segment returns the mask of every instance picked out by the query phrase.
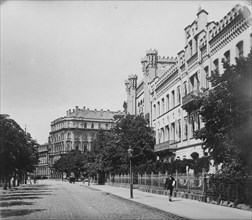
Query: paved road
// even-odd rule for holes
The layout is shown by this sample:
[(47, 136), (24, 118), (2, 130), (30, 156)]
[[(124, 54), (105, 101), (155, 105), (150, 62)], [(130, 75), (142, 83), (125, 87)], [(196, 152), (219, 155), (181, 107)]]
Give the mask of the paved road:
[(1, 219), (21, 219), (19, 220), (26, 219), (83, 219), (133, 219), (161, 219), (169, 219), (182, 220), (183, 218), (158, 210), (123, 199), (105, 192), (93, 189), (80, 183), (71, 184), (67, 182), (46, 180), (34, 185), (28, 185), (17, 188), (10, 191), (1, 191), (0, 198), (0, 203)]

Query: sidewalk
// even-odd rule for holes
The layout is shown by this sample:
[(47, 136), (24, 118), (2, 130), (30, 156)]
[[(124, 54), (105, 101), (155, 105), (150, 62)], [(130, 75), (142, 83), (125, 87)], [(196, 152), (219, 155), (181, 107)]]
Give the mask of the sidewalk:
[[(173, 198), (173, 202), (169, 202), (169, 201), (167, 196), (154, 194), (149, 193), (140, 191), (134, 188), (133, 195), (133, 199), (130, 198), (130, 188), (117, 187), (106, 185), (99, 185), (92, 182), (89, 187), (112, 194), (125, 199), (131, 200), (135, 202), (149, 206), (167, 212), (189, 219), (200, 219), (198, 220), (204, 219), (213, 220), (226, 219), (243, 220), (247, 219), (252, 220), (252, 212), (228, 207), (201, 202), (193, 200), (186, 199), (180, 198)], [(88, 183), (80, 183), (80, 185), (84, 185), (88, 187)]]

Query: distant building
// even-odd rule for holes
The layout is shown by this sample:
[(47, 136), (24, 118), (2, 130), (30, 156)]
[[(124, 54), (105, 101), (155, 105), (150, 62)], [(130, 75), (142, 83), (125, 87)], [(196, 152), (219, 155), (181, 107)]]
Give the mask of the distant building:
[[(66, 116), (59, 118), (55, 120), (51, 123), (51, 131), (49, 137), (49, 158), (50, 166), (63, 155), (67, 153), (72, 150), (79, 150), (83, 152), (91, 150), (92, 142), (96, 136), (97, 132), (101, 129), (105, 130), (109, 130), (113, 127), (115, 122), (119, 119), (123, 117), (125, 113), (120, 111), (109, 111), (111, 110), (104, 111), (103, 109), (99, 110), (91, 110), (88, 108), (83, 107), (82, 109), (77, 106), (72, 110), (67, 110)], [(52, 174), (52, 177), (56, 177), (56, 174)]]
[(38, 148), (37, 148), (39, 155), (39, 163), (36, 167), (35, 172), (35, 176), (38, 178), (48, 178), (50, 177), (49, 160), (48, 148), (49, 146), (48, 144), (44, 144), (42, 145), (38, 145)]
[(208, 23), (208, 13), (204, 10), (199, 8), (196, 19), (184, 29), (185, 33), (185, 48), (178, 53), (176, 58), (170, 57), (160, 57), (157, 50), (150, 50), (146, 52), (146, 56), (141, 60), (143, 75), (143, 80), (137, 83), (137, 75), (130, 75), (125, 82), (127, 94), (127, 113), (134, 114), (143, 114), (148, 121), (150, 126), (153, 127), (156, 133), (156, 144), (154, 150), (161, 161), (171, 161), (175, 159), (191, 158), (192, 155), (200, 157), (204, 154), (201, 147), (202, 142), (193, 138), (193, 133), (204, 126), (199, 116), (198, 112), (186, 112), (186, 106), (192, 101), (193, 97), (203, 91), (203, 89), (211, 89), (211, 83), (207, 80), (212, 71), (218, 69), (223, 74), (222, 58), (233, 64), (235, 63), (235, 57), (246, 56), (250, 51), (252, 44), (251, 26), (252, 20), (250, 11), (246, 6), (236, 5), (233, 9), (218, 22), (212, 21)]

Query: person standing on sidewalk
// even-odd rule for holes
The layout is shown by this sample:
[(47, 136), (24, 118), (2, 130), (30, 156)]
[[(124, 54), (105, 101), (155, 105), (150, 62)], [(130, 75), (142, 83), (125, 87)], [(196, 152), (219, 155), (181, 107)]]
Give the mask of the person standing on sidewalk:
[(175, 181), (176, 182), (174, 178), (173, 178), (171, 173), (170, 173), (168, 178), (166, 178), (166, 179), (164, 187), (165, 190), (169, 190), (169, 201), (172, 201), (171, 197), (172, 198), (173, 189), (175, 185)]

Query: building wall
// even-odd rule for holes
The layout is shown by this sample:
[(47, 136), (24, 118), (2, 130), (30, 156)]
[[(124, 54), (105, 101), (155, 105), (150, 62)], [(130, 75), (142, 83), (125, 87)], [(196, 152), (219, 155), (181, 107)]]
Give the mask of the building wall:
[[(124, 113), (120, 111), (109, 111), (111, 110), (104, 111), (103, 109), (99, 110), (91, 110), (84, 107), (81, 110), (77, 105), (76, 108), (72, 110), (68, 110), (66, 116), (59, 118), (55, 120), (51, 123), (51, 131), (49, 137), (49, 163), (51, 167), (62, 155), (67, 154), (70, 150), (90, 151), (91, 149), (92, 142), (95, 138), (97, 133), (100, 129), (106, 130), (110, 130), (114, 125), (116, 119), (124, 116)], [(56, 174), (53, 175), (56, 177)]]
[[(185, 47), (178, 53), (176, 58), (162, 58), (164, 66), (159, 64), (160, 59), (156, 50), (147, 51), (146, 57), (142, 59), (144, 84), (144, 88), (143, 93), (145, 109), (144, 114), (149, 113), (151, 117), (150, 124), (154, 129), (156, 133), (156, 140), (155, 151), (161, 160), (168, 160), (190, 158), (193, 152), (198, 153), (200, 157), (203, 156), (202, 142), (193, 138), (193, 133), (204, 126), (197, 112), (186, 112), (183, 107), (191, 100), (192, 95), (196, 95), (206, 89), (211, 89), (211, 83), (206, 79), (215, 68), (216, 59), (218, 59), (218, 66), (220, 73), (223, 73), (222, 59), (230, 57), (230, 63), (235, 65), (235, 57), (239, 56), (238, 46), (242, 45), (243, 56), (246, 56), (250, 51), (252, 45), (251, 30), (251, 12), (246, 6), (236, 5), (233, 9), (218, 22), (208, 22), (208, 13), (204, 10), (199, 9), (196, 19), (189, 25), (185, 29)], [(152, 104), (149, 109), (147, 103)], [(225, 52), (230, 51), (230, 53)]]
[(48, 149), (49, 145), (48, 144), (45, 144), (38, 146), (39, 160), (39, 162), (37, 166), (36, 165), (35, 173), (36, 177), (41, 178), (49, 178), (50, 176), (49, 159), (49, 154)]

